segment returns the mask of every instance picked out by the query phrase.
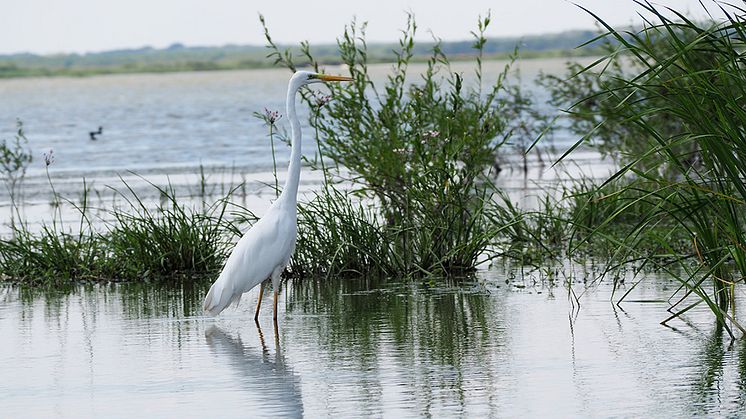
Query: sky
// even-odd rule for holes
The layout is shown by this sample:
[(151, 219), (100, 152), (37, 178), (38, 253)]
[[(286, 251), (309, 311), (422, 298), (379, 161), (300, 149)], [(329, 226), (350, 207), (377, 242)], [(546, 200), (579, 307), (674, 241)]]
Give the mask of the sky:
[[(265, 16), (275, 41), (294, 44), (306, 39), (313, 44), (333, 43), (353, 17), (369, 23), (367, 37), (369, 42), (397, 40), (408, 10), (415, 14), (421, 39), (430, 39), (429, 30), (443, 40), (459, 40), (468, 39), (479, 15), (491, 10), (493, 20), (486, 35), (498, 37), (558, 32), (563, 30), (594, 28), (594, 19), (568, 0), (405, 0), (307, 0), (301, 1), (271, 0), (267, 1), (235, 0), (0, 0), (0, 54), (27, 52), (46, 54), (75, 52), (80, 53), (148, 46), (162, 48), (177, 42), (190, 46), (212, 46), (230, 44), (246, 44), (263, 45), (263, 34), (257, 17), (260, 12)], [(642, 9), (631, 0), (575, 0), (574, 2), (592, 10), (609, 23), (623, 25), (641, 21), (635, 14)], [(657, 0), (655, 4), (671, 6), (699, 17), (705, 16), (699, 0)], [(711, 0), (704, 0), (705, 4), (712, 4)]]

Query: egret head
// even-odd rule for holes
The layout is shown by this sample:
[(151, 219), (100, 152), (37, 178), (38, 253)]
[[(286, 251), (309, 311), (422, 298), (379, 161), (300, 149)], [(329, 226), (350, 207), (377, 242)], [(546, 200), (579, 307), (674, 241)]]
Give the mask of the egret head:
[(322, 74), (306, 71), (297, 71), (292, 78), (292, 82), (295, 82), (299, 86), (316, 83), (338, 81), (353, 81), (353, 79), (349, 77), (343, 76), (339, 76)]

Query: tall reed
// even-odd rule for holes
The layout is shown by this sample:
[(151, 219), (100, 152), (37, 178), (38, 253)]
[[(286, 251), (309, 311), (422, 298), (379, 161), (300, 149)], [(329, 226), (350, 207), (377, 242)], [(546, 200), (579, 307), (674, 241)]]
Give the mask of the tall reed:
[[(617, 30), (593, 14), (608, 32), (604, 35), (619, 45), (607, 59), (624, 56), (639, 72), (621, 77), (616, 73), (611, 73), (598, 91), (586, 98), (575, 108), (600, 121), (626, 127), (640, 135), (635, 141), (646, 146), (628, 157), (625, 166), (607, 182), (633, 178), (624, 189), (642, 191), (636, 201), (649, 201), (652, 210), (642, 217), (626, 238), (630, 258), (637, 258), (634, 243), (645, 237), (663, 220), (678, 226), (689, 235), (689, 252), (677, 255), (685, 275), (670, 271), (681, 280), (684, 295), (697, 295), (700, 301), (706, 303), (731, 334), (730, 325), (745, 331), (733, 318), (729, 309), (735, 284), (746, 278), (746, 232), (744, 228), (746, 209), (746, 112), (742, 106), (746, 92), (746, 59), (743, 52), (746, 48), (746, 11), (740, 8), (715, 5), (725, 17), (717, 21), (697, 22), (674, 10), (660, 8), (645, 2), (637, 2), (646, 17), (646, 26), (638, 31)], [(624, 215), (623, 210), (608, 216), (604, 223), (610, 223)], [(680, 308), (682, 297), (670, 308), (675, 314), (688, 310)], [(664, 249), (670, 247), (661, 237), (655, 237)], [(587, 72), (598, 66), (588, 66), (580, 72)], [(708, 280), (712, 284), (708, 290), (705, 285)], [(696, 261), (693, 269), (688, 261)]]

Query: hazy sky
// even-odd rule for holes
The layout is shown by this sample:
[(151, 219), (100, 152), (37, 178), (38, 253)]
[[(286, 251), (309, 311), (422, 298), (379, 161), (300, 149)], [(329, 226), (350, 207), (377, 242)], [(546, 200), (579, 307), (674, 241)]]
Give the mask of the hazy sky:
[[(555, 32), (567, 29), (594, 27), (594, 19), (567, 0), (476, 0), (445, 1), (431, 0), (313, 0), (295, 1), (277, 0), (259, 1), (236, 0), (0, 0), (0, 54), (18, 52), (52, 53), (59, 52), (84, 52), (147, 46), (163, 47), (179, 41), (187, 45), (263, 44), (263, 38), (256, 14), (264, 13), (276, 41), (292, 44), (305, 39), (315, 43), (333, 42), (353, 16), (369, 22), (368, 41), (390, 41), (396, 39), (405, 21), (405, 11), (413, 11), (416, 15), (421, 37), (429, 40), (428, 29), (444, 40), (467, 39), (479, 14), (491, 9), (494, 19), (487, 35), (494, 36), (518, 35)], [(635, 13), (641, 9), (630, 0), (575, 0), (610, 22), (620, 25), (639, 20)], [(656, 4), (676, 6), (677, 10), (692, 11), (697, 16), (703, 15), (699, 0), (658, 0)]]

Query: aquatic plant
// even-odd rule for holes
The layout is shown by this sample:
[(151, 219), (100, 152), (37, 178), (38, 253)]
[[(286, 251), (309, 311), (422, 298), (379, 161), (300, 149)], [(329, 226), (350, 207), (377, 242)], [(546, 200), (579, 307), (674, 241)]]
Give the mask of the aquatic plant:
[[(521, 110), (506, 111), (517, 103), (511, 97), (520, 91), (516, 88), (508, 89), (506, 78), (513, 61), (485, 88), (482, 65), (483, 53), (487, 40), (484, 35), (491, 19), (489, 15), (479, 19), (474, 35), (475, 81), (467, 84), (462, 75), (452, 70), (439, 42), (433, 45), (426, 69), (419, 81), (412, 82), (408, 69), (416, 47), (414, 39), (417, 27), (413, 16), (409, 15), (396, 54), (393, 70), (381, 88), (376, 86), (368, 70), (368, 51), (365, 36), (366, 25), (352, 21), (338, 41), (339, 55), (355, 81), (345, 86), (329, 86), (333, 100), (325, 100), (323, 108), (318, 102), (318, 95), (308, 91), (302, 96), (314, 110), (308, 121), (315, 130), (321, 169), (329, 183), (300, 213), (302, 226), (297, 258), (307, 262), (316, 257), (328, 258), (328, 253), (305, 253), (307, 249), (333, 248), (339, 265), (330, 271), (345, 271), (347, 265), (360, 267), (353, 259), (340, 259), (346, 255), (355, 259), (362, 253), (381, 264), (379, 271), (395, 270), (399, 275), (448, 274), (474, 269), (480, 256), (489, 258), (491, 245), (505, 226), (500, 216), (504, 214), (492, 197), (496, 190), (493, 180), (498, 168), (498, 151), (516, 130), (504, 115), (517, 115)], [(292, 54), (274, 44), (265, 25), (270, 58), (294, 72), (296, 67)], [(302, 59), (318, 70), (318, 63), (306, 42), (300, 46)], [(334, 178), (352, 182), (352, 193), (335, 190)], [(353, 225), (369, 232), (368, 239), (354, 240)], [(329, 237), (318, 232), (341, 228), (340, 235)], [(389, 245), (382, 248), (379, 237)], [(321, 263), (310, 263), (318, 268)], [(332, 162), (324, 165), (325, 158)]]
[(61, 222), (43, 223), (38, 232), (31, 231), (26, 223), (12, 227), (12, 237), (8, 240), (0, 238), (0, 275), (12, 280), (33, 283), (61, 284), (71, 281), (102, 279), (107, 277), (102, 270), (102, 264), (106, 256), (106, 242), (98, 232), (94, 231), (89, 216), (89, 203), (86, 183), (79, 205), (69, 201), (67, 202), (79, 211), (80, 217), (77, 232), (66, 231)]
[(277, 174), (277, 168), (275, 148), (275, 144), (274, 142), (276, 134), (276, 122), (280, 120), (283, 116), (278, 111), (265, 109), (262, 113), (256, 112), (255, 111), (254, 116), (263, 121), (267, 126), (269, 130), (269, 134), (268, 134), (270, 141), (272, 158), (274, 183), (275, 196), (279, 197), (280, 192)]
[[(581, 101), (580, 109), (603, 122), (609, 121), (639, 134), (640, 151), (628, 156), (625, 165), (607, 183), (624, 180), (623, 194), (634, 190), (638, 196), (631, 204), (607, 216), (601, 223), (609, 224), (624, 216), (627, 209), (646, 203), (651, 210), (643, 214), (623, 240), (631, 260), (642, 257), (634, 245), (641, 240), (655, 240), (679, 261), (685, 274), (669, 271), (681, 281), (681, 294), (670, 307), (675, 316), (692, 307), (678, 308), (689, 296), (696, 296), (709, 307), (732, 336), (731, 326), (744, 330), (728, 313), (735, 285), (746, 277), (746, 232), (744, 228), (746, 209), (746, 117), (742, 105), (746, 87), (744, 48), (746, 44), (746, 11), (735, 7), (721, 9), (725, 17), (719, 21), (699, 23), (674, 10), (664, 11), (648, 3), (637, 2), (649, 18), (645, 27), (637, 32), (617, 30), (596, 17), (607, 30), (606, 35), (620, 45), (608, 59), (623, 55), (638, 71), (629, 75), (598, 73), (612, 82), (599, 84), (600, 90)], [(689, 251), (683, 254), (673, 248), (657, 228), (663, 220), (679, 228), (689, 237)], [(647, 255), (646, 261), (656, 263), (655, 255)], [(709, 291), (705, 285), (708, 280), (713, 285)], [(608, 109), (614, 109), (614, 115), (608, 115)], [(591, 71), (594, 65), (580, 71)]]
[(12, 142), (10, 142), (4, 139), (0, 144), (0, 172), (2, 179), (10, 198), (11, 207), (10, 218), (11, 229), (15, 229), (15, 219), (17, 215), (20, 219), (20, 210), (18, 205), (23, 203), (23, 199), (18, 195), (22, 193), (22, 185), (27, 170), (33, 159), (23, 127), (23, 123), (17, 119), (16, 133)]
[[(508, 62), (494, 80), (486, 81), (483, 72), (484, 51), (488, 44), (485, 34), (491, 19), (489, 15), (479, 19), (473, 41), (474, 73), (471, 81), (452, 69), (439, 41), (432, 45), (425, 72), (413, 83), (409, 66), (415, 54), (416, 21), (410, 15), (397, 52), (392, 74), (380, 88), (374, 84), (368, 71), (368, 54), (364, 25), (350, 24), (337, 47), (354, 80), (350, 87), (332, 87), (331, 94), (306, 91), (302, 93), (312, 110), (309, 116), (317, 142), (317, 155), (312, 164), (323, 172), (325, 186), (308, 201), (299, 205), (299, 239), (291, 270), (294, 275), (318, 278), (330, 276), (425, 276), (458, 274), (474, 270), (477, 265), (502, 255), (533, 266), (565, 254), (560, 248), (566, 235), (564, 211), (559, 203), (547, 198), (541, 211), (527, 212), (513, 205), (496, 187), (493, 180), (501, 168), (497, 159), (506, 145), (518, 147), (521, 155), (527, 153), (546, 131), (546, 121), (536, 116), (531, 97), (506, 81), (514, 61)], [(159, 206), (143, 202), (127, 184), (119, 196), (127, 205), (113, 209), (106, 229), (95, 233), (86, 221), (86, 230), (72, 235), (57, 229), (55, 223), (43, 234), (96, 242), (86, 276), (110, 279), (142, 279), (208, 275), (220, 268), (228, 245), (238, 232), (235, 224), (225, 217), (226, 201), (207, 206), (204, 170), (200, 168), (199, 194), (203, 207), (198, 211), (181, 203), (172, 188), (152, 185), (161, 197)], [(279, 112), (266, 110), (256, 115), (268, 124), (277, 192), (274, 141)], [(295, 69), (292, 55), (273, 44), (267, 32), (271, 56), (287, 68)], [(0, 243), (0, 258), (20, 260), (23, 253), (4, 252), (12, 243)], [(308, 44), (300, 45), (304, 60), (318, 66)], [(49, 180), (56, 203), (60, 201), (50, 175)], [(25, 235), (26, 244), (39, 237)], [(24, 251), (29, 254), (38, 250), (31, 245)]]
[(350, 192), (341, 190), (333, 186), (329, 186), (314, 194), (310, 201), (302, 203), (298, 206), (298, 242), (290, 267), (293, 276), (304, 278), (351, 277), (363, 277), (370, 276), (383, 277), (403, 274), (395, 250), (380, 223), (374, 208), (363, 203)]
[[(111, 210), (111, 215), (115, 220), (106, 233), (105, 240), (108, 251), (107, 260), (110, 264), (106, 269), (115, 278), (132, 279), (187, 277), (199, 277), (213, 274), (219, 271), (228, 253), (233, 239), (240, 235), (239, 228), (227, 219), (231, 193), (202, 210), (197, 210), (179, 202), (176, 192), (171, 185), (159, 186), (149, 182), (150, 186), (160, 193), (161, 199), (157, 206), (152, 207), (143, 202), (127, 183), (123, 181), (125, 189), (117, 193), (126, 202), (125, 206)], [(246, 211), (243, 219), (254, 218), (252, 213)]]
[(240, 235), (239, 226), (256, 220), (251, 212), (230, 201), (234, 188), (212, 205), (199, 209), (180, 201), (174, 188), (147, 183), (162, 197), (158, 203), (145, 203), (124, 180), (124, 190), (115, 190), (116, 196), (124, 203), (107, 210), (113, 221), (93, 223), (86, 184), (79, 204), (62, 198), (61, 204), (70, 205), (78, 212), (77, 230), (71, 230), (70, 225), (57, 222), (42, 225), (39, 231), (32, 231), (24, 224), (15, 227), (13, 237), (8, 239), (0, 239), (0, 276), (13, 280), (31, 283), (62, 283), (81, 280), (110, 281), (188, 279), (205, 278), (218, 272), (234, 239)]

